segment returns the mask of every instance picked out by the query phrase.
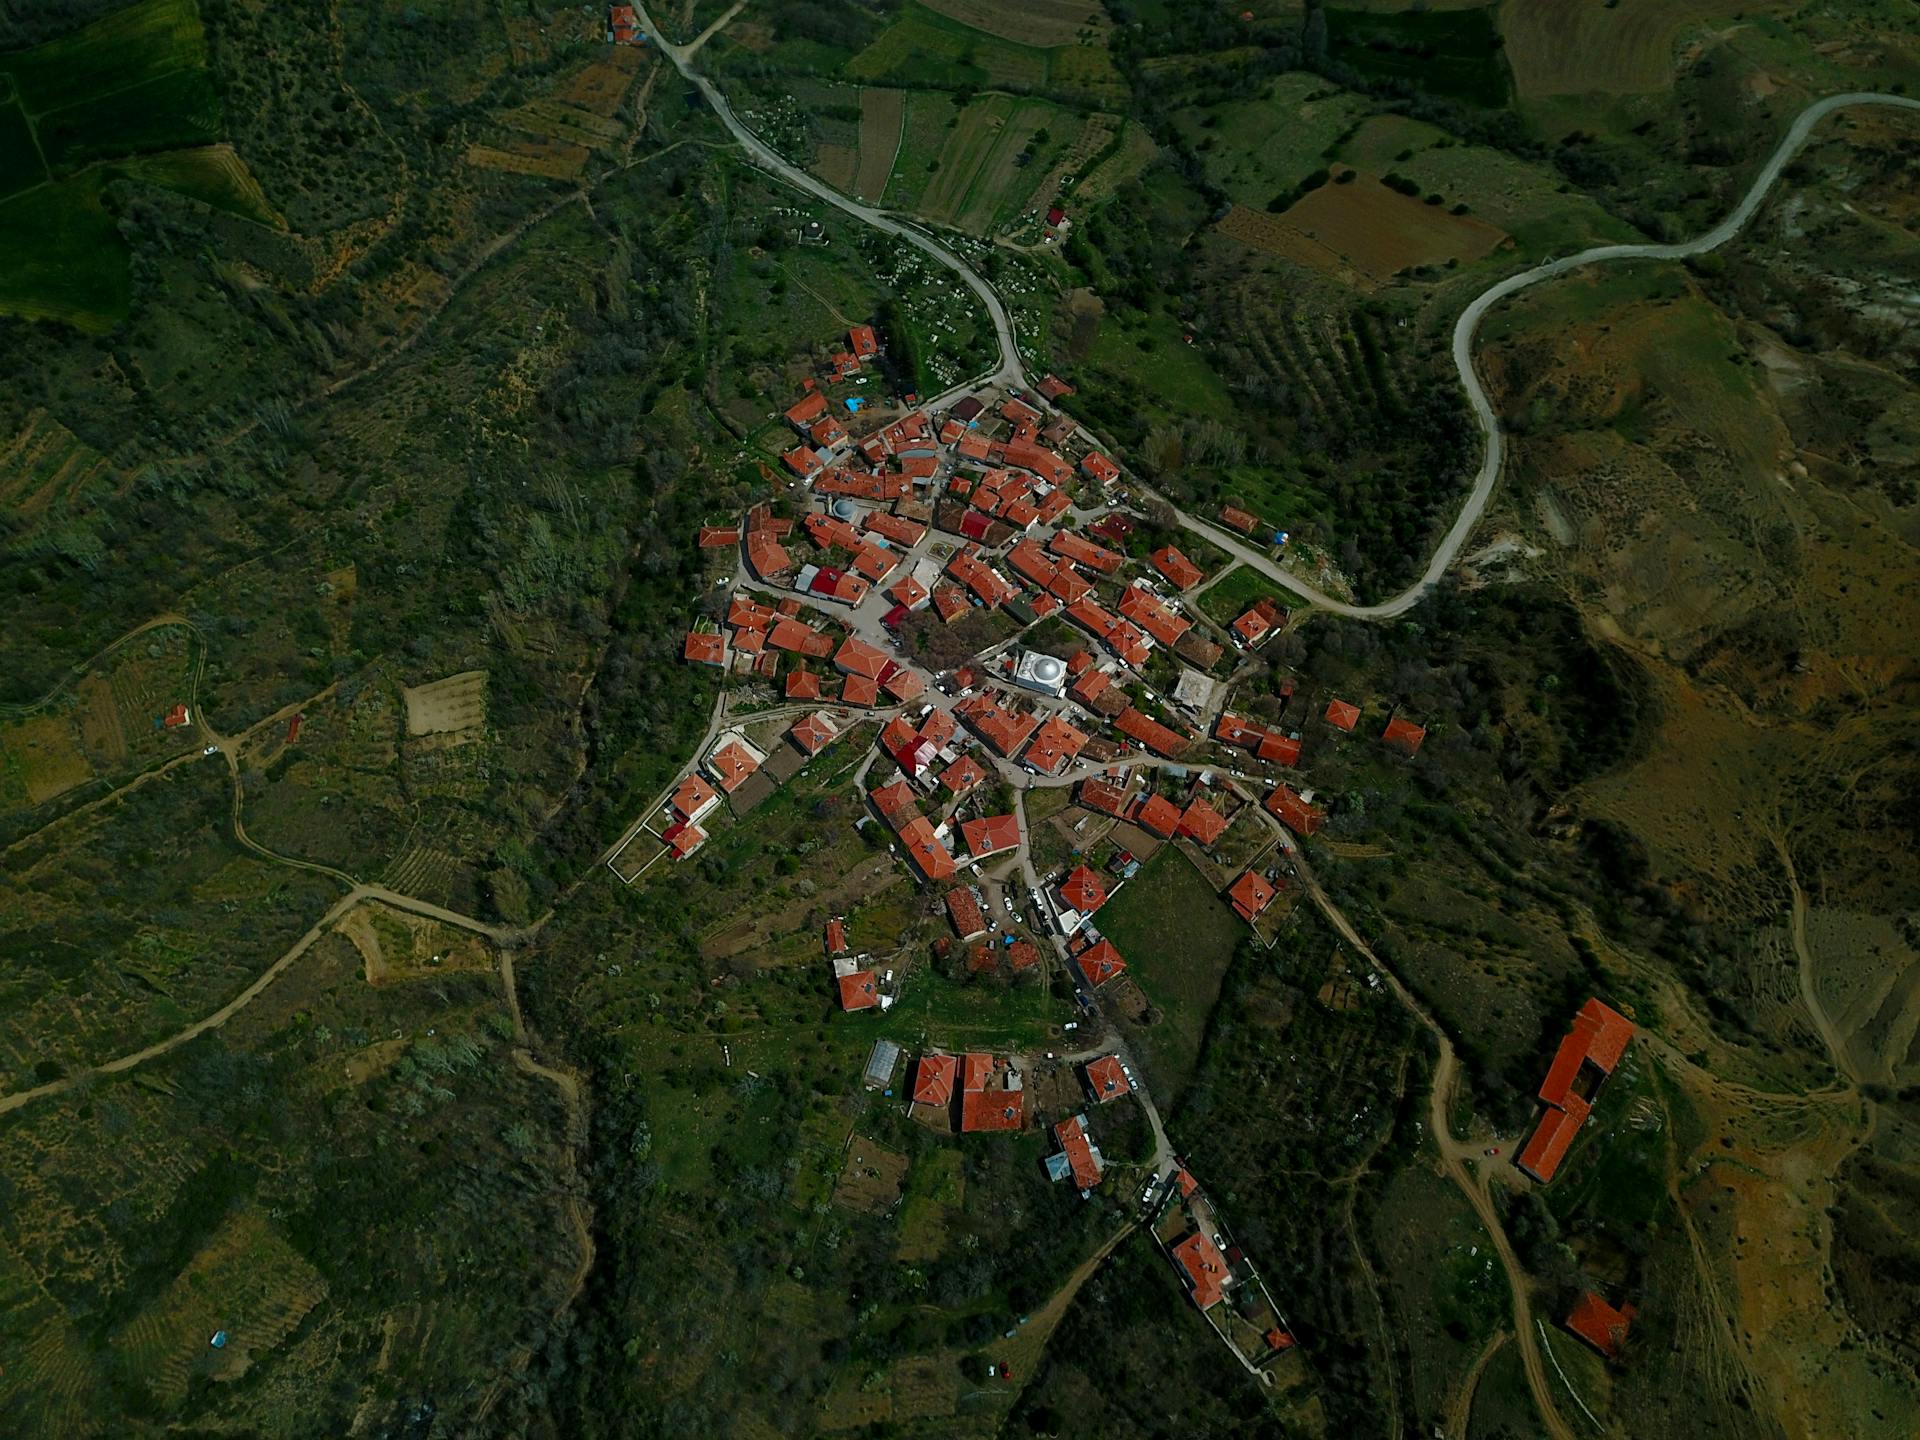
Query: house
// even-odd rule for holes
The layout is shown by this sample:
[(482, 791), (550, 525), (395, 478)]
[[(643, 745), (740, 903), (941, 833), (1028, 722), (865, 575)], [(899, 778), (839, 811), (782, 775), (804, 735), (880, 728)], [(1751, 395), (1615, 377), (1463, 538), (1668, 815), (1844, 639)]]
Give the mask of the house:
[(1057, 1182), (1071, 1178), (1072, 1182), (1084, 1194), (1097, 1186), (1103, 1177), (1103, 1158), (1087, 1131), (1083, 1114), (1056, 1124), (1053, 1128), (1054, 1139), (1060, 1148), (1058, 1152), (1045, 1158), (1045, 1163), (1050, 1179)]
[(1124, 818), (1130, 805), (1129, 794), (1124, 781), (1119, 783), (1104, 779), (1092, 778), (1081, 782), (1077, 795), (1077, 802), (1085, 808), (1117, 818)]
[(848, 943), (844, 919), (840, 917), (833, 917), (825, 924), (824, 943), (828, 957), (832, 958), (845, 955), (848, 951)]
[(1247, 611), (1233, 621), (1229, 629), (1244, 648), (1252, 648), (1271, 633), (1273, 627), (1258, 607)]
[(1020, 839), (1018, 819), (1013, 813), (963, 821), (960, 826), (961, 835), (969, 856), (976, 861), (998, 853), (1019, 848)]
[(1630, 1303), (1617, 1310), (1594, 1291), (1586, 1291), (1563, 1323), (1565, 1328), (1606, 1358), (1617, 1360), (1622, 1353), (1635, 1307)]
[(862, 324), (852, 326), (848, 333), (850, 349), (855, 357), (861, 360), (871, 359), (879, 354), (879, 346), (876, 332), (873, 326)]
[(1109, 940), (1103, 938), (1093, 944), (1082, 949), (1073, 959), (1090, 988), (1097, 989), (1124, 972), (1126, 963)]
[(1178, 589), (1183, 591), (1191, 588), (1204, 578), (1203, 572), (1187, 557), (1175, 547), (1169, 545), (1151, 553), (1148, 560), (1158, 572)]
[(1038, 773), (1056, 775), (1076, 758), (1087, 742), (1088, 737), (1067, 721), (1064, 715), (1058, 712), (1049, 715), (1036, 732), (1023, 757), (1023, 763)]
[(826, 465), (824, 459), (809, 446), (801, 445), (783, 455), (783, 462), (794, 475), (803, 480), (810, 481), (820, 474)]
[(1351, 733), (1361, 715), (1360, 708), (1348, 702), (1336, 698), (1330, 701), (1324, 717), (1327, 724), (1345, 733)]
[(1596, 998), (1589, 998), (1576, 1016), (1572, 1028), (1562, 1040), (1538, 1093), (1546, 1107), (1539, 1124), (1516, 1160), (1517, 1167), (1543, 1185), (1550, 1182), (1591, 1110), (1594, 1098), (1623, 1055), (1634, 1034), (1633, 1023)]
[(804, 435), (814, 423), (828, 414), (828, 403), (825, 395), (817, 390), (807, 394), (785, 412), (785, 419), (796, 431)]
[(1095, 1103), (1107, 1103), (1130, 1093), (1131, 1085), (1119, 1056), (1108, 1055), (1087, 1062), (1082, 1071), (1089, 1092)]
[(817, 700), (822, 697), (822, 688), (819, 676), (810, 671), (796, 669), (788, 672), (785, 683), (785, 698), (790, 701), (804, 701)]
[(1289, 829), (1304, 837), (1310, 837), (1323, 827), (1327, 818), (1324, 810), (1308, 803), (1303, 796), (1285, 784), (1277, 786), (1264, 803), (1265, 808), (1277, 818)]
[(959, 1129), (964, 1132), (1020, 1130), (1024, 1122), (1024, 1089), (1022, 1076), (1010, 1058), (1001, 1058), (982, 1053), (966, 1053), (961, 1060), (961, 1112)]
[(1251, 925), (1271, 903), (1277, 893), (1274, 887), (1254, 869), (1248, 869), (1233, 884), (1226, 894), (1237, 915)]
[(749, 531), (746, 542), (746, 556), (748, 567), (757, 578), (766, 583), (772, 583), (791, 569), (792, 563), (787, 553), (769, 530)]
[(843, 1011), (850, 1012), (873, 1008), (882, 1004), (878, 989), (878, 977), (873, 971), (855, 968), (850, 961), (840, 960), (835, 963), (836, 986)]
[(963, 756), (945, 770), (940, 777), (940, 782), (956, 799), (982, 782), (986, 777), (986, 771), (970, 756)]
[[(1049, 373), (1036, 384), (1035, 389), (1044, 399), (1050, 402), (1077, 393), (1072, 385)], [(1058, 223), (1050, 220), (1049, 223)]]
[(684, 658), (689, 662), (725, 668), (728, 658), (728, 645), (725, 635), (716, 631), (691, 630), (687, 634), (683, 651)]
[(880, 687), (872, 680), (860, 675), (848, 675), (843, 682), (840, 697), (841, 704), (849, 707), (870, 708), (878, 704)]
[(957, 937), (964, 943), (985, 935), (988, 931), (987, 922), (978, 898), (971, 888), (961, 887), (948, 891), (945, 897), (945, 906)]
[(1117, 607), (1121, 615), (1138, 626), (1160, 644), (1171, 646), (1191, 627), (1191, 622), (1177, 614), (1150, 591), (1142, 586), (1134, 585), (1122, 591)]
[(1097, 875), (1083, 863), (1072, 871), (1060, 884), (1057, 891), (1060, 902), (1066, 907), (1082, 915), (1092, 914), (1107, 900), (1107, 894)]
[(930, 822), (917, 814), (897, 832), (911, 862), (928, 881), (936, 883), (952, 878), (956, 868), (952, 855), (941, 841)]
[(788, 733), (788, 737), (803, 754), (809, 757), (816, 755), (834, 739), (837, 733), (831, 721), (825, 713), (817, 711), (798, 720)]
[(1173, 1247), (1169, 1253), (1195, 1304), (1203, 1312), (1221, 1300), (1232, 1279), (1225, 1258), (1207, 1234), (1197, 1231)]
[(702, 525), (697, 532), (697, 546), (702, 549), (717, 548), (730, 548), (738, 544), (740, 533), (738, 527), (719, 527)]
[(176, 729), (191, 724), (190, 710), (184, 703), (174, 705), (162, 718), (162, 726), (167, 729)]
[(1056, 555), (1105, 575), (1110, 575), (1118, 571), (1124, 560), (1121, 554), (1097, 545), (1081, 536), (1067, 532), (1055, 533), (1047, 548)]
[(719, 747), (707, 757), (706, 767), (722, 791), (731, 795), (759, 768), (763, 758), (741, 741), (733, 740)]
[(937, 1052), (929, 1052), (920, 1056), (916, 1064), (914, 1080), (910, 1094), (911, 1103), (944, 1109), (950, 1106), (955, 1092), (958, 1073), (958, 1060), (954, 1056)]
[(720, 803), (720, 794), (696, 773), (685, 777), (669, 799), (669, 805), (685, 822), (696, 823)]
[(910, 778), (918, 778), (927, 771), (937, 756), (938, 747), (921, 736), (903, 716), (895, 716), (884, 727), (879, 738), (880, 746)]
[(861, 676), (878, 683), (891, 664), (889, 657), (881, 650), (849, 634), (833, 657), (833, 665), (843, 674)]
[(1192, 839), (1204, 848), (1210, 848), (1226, 831), (1229, 822), (1205, 799), (1197, 796), (1192, 799), (1181, 817), (1178, 833)]
[(633, 6), (628, 4), (614, 4), (608, 8), (607, 38), (610, 43), (625, 45), (645, 45), (646, 39), (639, 31), (636, 13)]
[(1115, 726), (1122, 734), (1146, 748), (1168, 758), (1179, 758), (1188, 747), (1187, 739), (1135, 708), (1129, 707), (1115, 719)]
[(1256, 516), (1244, 510), (1231, 505), (1225, 505), (1220, 512), (1220, 519), (1229, 526), (1251, 536), (1257, 529), (1259, 523)]
[(662, 831), (660, 837), (662, 841), (673, 853), (677, 861), (686, 859), (705, 843), (707, 835), (700, 827), (687, 820), (676, 820)]
[(1164, 840), (1172, 838), (1181, 821), (1181, 813), (1178, 807), (1161, 795), (1153, 792), (1134, 805), (1133, 823)]
[(1410, 758), (1416, 755), (1425, 737), (1425, 728), (1395, 715), (1389, 722), (1381, 737), (1384, 743), (1399, 750)]
[(1058, 227), (1066, 221), (1066, 214), (1062, 208), (1056, 205), (1048, 210), (1045, 223), (1050, 227)]
[(1010, 759), (1017, 755), (1040, 724), (1037, 716), (1014, 709), (998, 691), (984, 689), (958, 702), (953, 711), (999, 755)]
[(1109, 486), (1120, 478), (1121, 473), (1118, 467), (1105, 455), (1097, 451), (1089, 450), (1080, 461), (1082, 471), (1088, 478), (1103, 486)]

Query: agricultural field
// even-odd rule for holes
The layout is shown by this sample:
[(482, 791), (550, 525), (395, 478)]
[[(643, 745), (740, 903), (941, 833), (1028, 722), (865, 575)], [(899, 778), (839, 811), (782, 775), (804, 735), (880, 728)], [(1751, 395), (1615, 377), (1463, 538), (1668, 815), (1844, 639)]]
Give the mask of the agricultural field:
[(1176, 111), (1173, 118), (1178, 133), (1199, 158), (1208, 180), (1242, 206), (1264, 210), (1270, 203), (1283, 202), (1314, 172), (1323, 170), (1341, 142), (1370, 114), (1371, 104), (1365, 97), (1346, 91), (1311, 73), (1289, 72), (1272, 78), (1256, 97), (1222, 100)]
[(1329, 57), (1372, 79), (1398, 82), (1428, 93), (1487, 107), (1504, 105), (1512, 93), (1512, 77), (1503, 55), (1504, 41), (1495, 21), (1493, 6), (1454, 9), (1409, 9), (1390, 12), (1329, 8), (1325, 11)]
[(1047, 174), (1057, 153), (1071, 148), (1084, 126), (1078, 115), (1043, 101), (992, 95), (969, 103), (960, 113), (937, 158), (935, 167), (915, 206), (927, 218), (977, 234), (998, 233), (1016, 219), (1025, 219), (1040, 202), (1035, 199), (1035, 179)]
[(1625, 0), (1609, 6), (1566, 6), (1547, 0), (1511, 0), (1500, 9), (1498, 21), (1516, 90), (1523, 101), (1562, 95), (1607, 94), (1621, 95), (1668, 90), (1672, 85), (1683, 35), (1737, 15), (1744, 19), (1787, 8), (1779, 4), (1741, 5), (1722, 0)]
[[(1174, 1101), (1184, 1093), (1199, 1061), (1202, 1042), (1227, 969), (1248, 931), (1226, 904), (1214, 894), (1196, 868), (1173, 846), (1167, 845), (1099, 911), (1099, 927), (1127, 961), (1129, 975), (1144, 990), (1156, 1012), (1142, 1033), (1156, 1090)], [(1177, 935), (1168, 932), (1164, 918), (1175, 913), (1183, 918)]]
[[(1124, 96), (1124, 86), (1107, 49), (1104, 27), (1079, 29), (1072, 38), (1048, 44), (1062, 32), (1054, 11), (1043, 8), (1034, 25), (1027, 22), (1026, 7), (1007, 6), (996, 0), (948, 0), (940, 7), (907, 1), (892, 24), (846, 64), (845, 75), (858, 81), (917, 87), (951, 87), (961, 83), (982, 88), (1053, 94), (1085, 103), (1111, 102)], [(1011, 39), (998, 32), (1016, 26), (1032, 38)], [(942, 9), (967, 13), (967, 20), (942, 13)], [(974, 19), (999, 29), (975, 28)], [(1065, 0), (1085, 13), (1081, 0)]]
[(1276, 216), (1237, 205), (1220, 223), (1221, 232), (1249, 246), (1319, 271), (1363, 291), (1375, 290), (1405, 271), (1479, 260), (1509, 241), (1504, 232), (1476, 217), (1455, 214), (1389, 187), (1385, 177), (1343, 170), (1331, 183), (1320, 186)]

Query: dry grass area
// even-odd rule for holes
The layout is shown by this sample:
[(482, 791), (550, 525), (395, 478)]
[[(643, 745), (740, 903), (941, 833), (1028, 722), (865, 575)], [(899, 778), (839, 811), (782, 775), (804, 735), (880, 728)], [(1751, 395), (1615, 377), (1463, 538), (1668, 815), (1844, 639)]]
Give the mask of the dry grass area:
[(467, 163), (481, 168), (554, 179), (573, 179), (581, 175), (590, 152), (583, 146), (567, 141), (530, 137), (508, 141), (503, 147), (475, 144), (468, 147), (464, 157)]
[(44, 408), (35, 408), (20, 431), (0, 445), (0, 509), (23, 520), (37, 518), (56, 506), (66, 508), (83, 499), (90, 488), (103, 483), (117, 492), (125, 477)]
[(1501, 10), (1500, 25), (1519, 94), (1525, 98), (1597, 93), (1630, 94), (1664, 91), (1672, 84), (1676, 47), (1683, 32), (1718, 20), (1789, 8), (1778, 3), (1743, 4), (1738, 0), (1621, 0), (1611, 5), (1592, 0), (1508, 0)]
[(865, 1136), (855, 1135), (846, 1153), (845, 1162), (833, 1191), (833, 1202), (841, 1207), (872, 1215), (884, 1215), (899, 1201), (909, 1167), (907, 1156)]
[(813, 171), (834, 188), (843, 191), (853, 191), (860, 168), (861, 152), (858, 146), (828, 143), (819, 146), (812, 167)]
[(922, 0), (928, 8), (975, 29), (1011, 41), (1042, 48), (1072, 44), (1089, 30), (1096, 41), (1105, 34), (1110, 22), (1098, 0)]
[(453, 928), (424, 916), (396, 910), (377, 902), (367, 902), (345, 914), (336, 928), (359, 952), (366, 982), (375, 985), (464, 971), (485, 971), (492, 968), (492, 958), (485, 941), (475, 934)]
[(411, 737), (439, 734), (472, 732), (475, 738), (485, 725), (487, 671), (468, 671), (425, 685), (405, 688), (403, 693), (407, 711), (407, 735)]
[(1237, 204), (1220, 223), (1220, 230), (1250, 247), (1306, 265), (1362, 289), (1375, 289), (1406, 268), (1481, 259), (1508, 239), (1504, 231), (1475, 217), (1452, 215), (1446, 209), (1390, 190), (1373, 175), (1360, 171), (1349, 184), (1327, 184), (1313, 191), (1278, 216)]

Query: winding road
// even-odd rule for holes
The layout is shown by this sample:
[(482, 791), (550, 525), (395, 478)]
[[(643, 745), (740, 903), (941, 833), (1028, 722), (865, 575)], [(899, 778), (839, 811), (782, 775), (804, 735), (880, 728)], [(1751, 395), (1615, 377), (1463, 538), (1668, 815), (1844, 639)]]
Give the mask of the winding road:
[[(1599, 246), (1547, 261), (1495, 283), (1469, 303), (1454, 324), (1452, 360), (1484, 441), (1481, 463), (1463, 505), (1417, 581), (1394, 596), (1374, 604), (1358, 604), (1329, 597), (1221, 527), (1172, 506), (1182, 528), (1202, 536), (1316, 607), (1353, 619), (1394, 619), (1416, 606), (1453, 565), (1490, 501), (1504, 461), (1504, 437), (1492, 404), (1473, 363), (1474, 343), (1482, 320), (1494, 305), (1523, 290), (1589, 265), (1634, 260), (1679, 260), (1712, 251), (1734, 237), (1752, 218), (1783, 171), (1806, 144), (1817, 124), (1839, 109), (1870, 105), (1920, 110), (1920, 100), (1878, 92), (1848, 92), (1816, 101), (1801, 112), (1758, 172), (1738, 205), (1716, 227), (1690, 240), (1672, 243), (1620, 243)], [(635, 5), (642, 29), (708, 102), (721, 122), (752, 160), (791, 185), (882, 232), (907, 241), (959, 276), (984, 303), (995, 330), (1001, 359), (998, 368), (949, 394), (993, 384), (1027, 384), (1010, 312), (993, 287), (951, 249), (895, 215), (852, 199), (782, 158), (738, 119), (721, 93), (691, 62), (712, 29), (688, 47), (669, 43), (643, 5)], [(947, 396), (928, 402), (936, 410)]]

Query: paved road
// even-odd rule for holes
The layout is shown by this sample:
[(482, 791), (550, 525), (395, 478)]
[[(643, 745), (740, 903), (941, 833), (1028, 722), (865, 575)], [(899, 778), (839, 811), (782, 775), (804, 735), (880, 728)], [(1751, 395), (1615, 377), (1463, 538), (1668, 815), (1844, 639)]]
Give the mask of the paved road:
[[(1419, 580), (1395, 596), (1368, 606), (1327, 596), (1227, 530), (1173, 507), (1182, 527), (1205, 538), (1318, 607), (1353, 619), (1394, 619), (1417, 605), (1454, 563), (1489, 502), (1504, 461), (1504, 440), (1495, 411), (1473, 364), (1472, 351), (1480, 323), (1492, 306), (1524, 289), (1588, 265), (1641, 259), (1674, 260), (1706, 253), (1726, 243), (1749, 222), (1784, 169), (1807, 143), (1815, 126), (1837, 110), (1868, 104), (1920, 110), (1920, 100), (1876, 92), (1848, 92), (1814, 102), (1797, 117), (1733, 211), (1712, 229), (1691, 240), (1668, 244), (1635, 243), (1604, 245), (1548, 261), (1495, 283), (1470, 302), (1454, 325), (1452, 358), (1483, 438), (1483, 458), (1467, 498)], [(1000, 368), (960, 389), (995, 383), (1026, 384), (1010, 312), (989, 283), (950, 249), (885, 212), (852, 199), (781, 158), (740, 122), (715, 86), (691, 66), (691, 48), (669, 45), (642, 6), (637, 7), (642, 27), (707, 100), (730, 133), (755, 162), (795, 186), (883, 232), (907, 240), (961, 277), (984, 303), (995, 327), (1000, 351)]]

